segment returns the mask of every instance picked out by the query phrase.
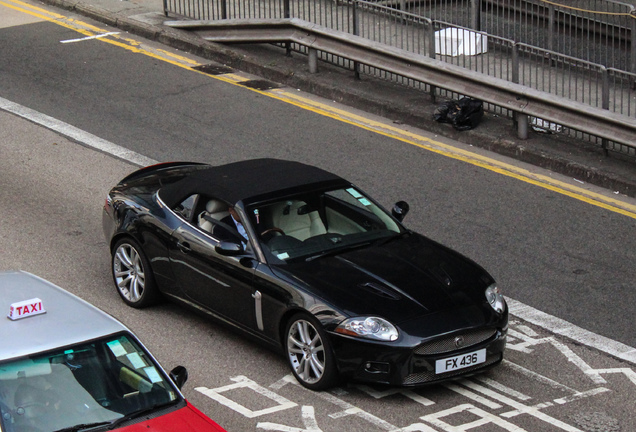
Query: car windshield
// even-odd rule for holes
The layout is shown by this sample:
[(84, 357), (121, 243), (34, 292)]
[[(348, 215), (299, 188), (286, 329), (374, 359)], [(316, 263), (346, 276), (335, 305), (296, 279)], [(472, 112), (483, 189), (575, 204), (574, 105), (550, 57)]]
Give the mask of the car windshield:
[(46, 431), (51, 432), (82, 425), (108, 424), (136, 412), (147, 410), (152, 407), (176, 401), (181, 396), (162, 374), (159, 368), (130, 334), (122, 334), (48, 353), (0, 363), (0, 403), (2, 431), (15, 432)]
[(398, 235), (401, 231), (399, 224), (371, 199), (355, 188), (350, 188), (305, 193), (272, 202), (260, 203), (247, 207), (247, 212), (256, 231), (259, 235), (262, 248), (273, 261), (284, 262), (301, 259), (312, 259), (362, 246), (380, 239), (385, 239)]

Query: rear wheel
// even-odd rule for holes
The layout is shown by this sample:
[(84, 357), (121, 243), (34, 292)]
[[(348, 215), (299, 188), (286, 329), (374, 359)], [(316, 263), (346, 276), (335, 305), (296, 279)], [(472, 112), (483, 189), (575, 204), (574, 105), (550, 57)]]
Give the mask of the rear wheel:
[(286, 329), (286, 355), (293, 373), (298, 381), (304, 386), (313, 390), (323, 390), (336, 384), (338, 376), (334, 355), (329, 340), (317, 320), (306, 314), (297, 314), (291, 318)]
[(121, 298), (130, 306), (137, 308), (142, 308), (148, 306), (157, 300), (158, 293), (152, 272), (149, 262), (140, 246), (133, 240), (129, 238), (125, 238), (118, 241), (113, 248), (112, 259), (112, 272), (115, 285)]

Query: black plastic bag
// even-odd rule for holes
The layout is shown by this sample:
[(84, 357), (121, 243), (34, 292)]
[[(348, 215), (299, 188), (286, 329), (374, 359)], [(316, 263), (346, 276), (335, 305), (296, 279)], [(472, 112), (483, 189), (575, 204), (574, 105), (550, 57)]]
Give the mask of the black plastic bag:
[(434, 119), (439, 122), (452, 124), (455, 129), (461, 131), (476, 128), (484, 114), (482, 101), (475, 99), (465, 97), (457, 101), (452, 100), (444, 103), (437, 107), (433, 115)]

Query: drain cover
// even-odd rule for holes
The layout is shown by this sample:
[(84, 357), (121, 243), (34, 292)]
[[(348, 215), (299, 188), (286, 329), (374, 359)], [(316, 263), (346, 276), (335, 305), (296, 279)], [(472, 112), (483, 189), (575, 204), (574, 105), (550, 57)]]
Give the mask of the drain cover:
[(249, 80), (238, 83), (240, 85), (258, 90), (268, 90), (282, 87), (278, 84), (263, 80)]
[(212, 75), (220, 75), (234, 72), (231, 68), (225, 66), (207, 65), (203, 65), (199, 66), (193, 67), (193, 69)]

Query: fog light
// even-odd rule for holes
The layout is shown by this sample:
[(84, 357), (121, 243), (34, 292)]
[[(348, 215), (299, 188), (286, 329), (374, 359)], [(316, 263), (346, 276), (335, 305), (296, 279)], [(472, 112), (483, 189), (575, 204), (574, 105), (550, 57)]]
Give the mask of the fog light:
[(377, 362), (366, 362), (364, 366), (365, 370), (365, 372), (374, 374), (385, 373), (389, 373), (390, 369), (390, 367), (389, 363)]

